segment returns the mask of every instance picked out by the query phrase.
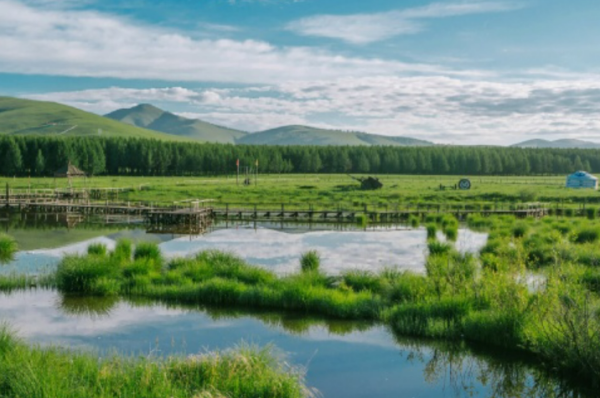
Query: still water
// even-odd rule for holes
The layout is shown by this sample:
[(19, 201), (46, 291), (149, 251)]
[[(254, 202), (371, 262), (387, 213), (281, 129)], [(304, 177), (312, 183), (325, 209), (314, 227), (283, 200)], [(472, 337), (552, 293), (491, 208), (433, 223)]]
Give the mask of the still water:
[[(340, 230), (332, 226), (316, 225), (304, 226), (271, 224), (225, 223), (217, 225), (205, 235), (199, 236), (159, 235), (145, 233), (139, 226), (124, 230), (108, 231), (99, 226), (68, 230), (64, 228), (26, 231), (18, 230), (7, 232), (16, 238), (20, 247), (29, 249), (18, 253), (14, 262), (0, 269), (0, 273), (24, 272), (33, 273), (51, 269), (56, 265), (61, 257), (67, 254), (84, 253), (90, 243), (103, 243), (111, 250), (119, 239), (126, 238), (136, 241), (148, 240), (157, 242), (166, 258), (191, 256), (203, 250), (215, 249), (235, 253), (252, 264), (269, 268), (281, 274), (297, 271), (301, 253), (310, 250), (317, 250), (321, 256), (321, 267), (326, 273), (335, 274), (350, 269), (365, 269), (376, 271), (384, 267), (392, 267), (419, 272), (423, 272), (426, 255), (426, 232), (423, 228), (411, 229), (401, 226), (360, 229), (356, 227)], [(460, 229), (456, 244), (457, 250), (477, 253), (487, 240), (486, 234)]]
[(593, 397), (569, 389), (528, 364), (525, 359), (432, 341), (420, 341), (396, 337), (387, 327), (361, 322), (333, 321), (273, 312), (252, 312), (208, 308), (176, 307), (153, 303), (127, 302), (114, 299), (84, 299), (66, 298), (54, 291), (36, 290), (0, 296), (0, 319), (7, 321), (28, 341), (97, 351), (101, 355), (114, 352), (141, 355), (195, 354), (215, 349), (226, 349), (243, 342), (263, 346), (271, 344), (285, 354), (289, 362), (305, 369), (308, 386), (317, 388), (325, 397), (413, 397), (417, 398), (458, 397), (511, 398), (516, 397)]
[[(22, 337), (31, 342), (94, 350), (101, 355), (116, 352), (134, 355), (189, 355), (216, 349), (227, 349), (244, 342), (262, 346), (272, 344), (286, 355), (290, 363), (306, 370), (307, 385), (317, 388), (325, 397), (483, 397), (488, 398), (537, 397), (593, 397), (594, 393), (578, 392), (549, 377), (520, 357), (440, 342), (412, 340), (396, 336), (385, 326), (363, 322), (333, 321), (293, 314), (198, 307), (180, 307), (152, 302), (135, 302), (116, 299), (70, 298), (50, 290), (32, 290), (0, 295), (0, 321), (8, 322)], [(121, 237), (135, 241), (155, 241), (167, 257), (190, 256), (203, 250), (214, 249), (234, 252), (249, 262), (282, 274), (297, 271), (300, 254), (307, 250), (318, 250), (322, 258), (321, 268), (332, 274), (348, 269), (376, 270), (390, 266), (422, 273), (426, 254), (426, 232), (422, 229), (409, 229), (404, 226), (360, 228), (350, 226), (257, 224), (233, 223), (217, 225), (204, 236), (153, 235), (145, 233), (139, 225), (80, 224), (74, 227), (57, 219), (53, 222), (15, 222), (0, 224), (7, 233), (15, 237), (22, 249), (13, 263), (0, 267), (0, 273), (37, 273), (53, 269), (64, 254), (85, 253), (89, 243), (105, 243), (110, 250)], [(461, 229), (456, 246), (459, 250), (477, 252), (486, 243), (487, 235)]]

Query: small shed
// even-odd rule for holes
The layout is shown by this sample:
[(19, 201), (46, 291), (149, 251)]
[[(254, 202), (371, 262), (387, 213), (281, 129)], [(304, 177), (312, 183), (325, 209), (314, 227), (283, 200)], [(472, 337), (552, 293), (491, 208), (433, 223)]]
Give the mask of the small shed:
[(87, 175), (83, 171), (74, 166), (73, 166), (70, 161), (67, 166), (63, 167), (55, 172), (54, 175), (55, 178), (65, 178), (80, 177), (84, 177)]
[(584, 188), (593, 189), (598, 190), (598, 178), (584, 171), (577, 171), (567, 177), (566, 186), (568, 188), (577, 188), (575, 189)]

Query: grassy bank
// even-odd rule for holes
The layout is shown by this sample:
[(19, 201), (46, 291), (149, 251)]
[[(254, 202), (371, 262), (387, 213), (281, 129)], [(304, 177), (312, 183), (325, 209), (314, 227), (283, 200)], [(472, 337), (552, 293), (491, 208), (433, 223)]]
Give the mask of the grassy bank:
[(0, 327), (0, 396), (7, 397), (83, 398), (108, 397), (182, 397), (305, 397), (311, 395), (303, 383), (303, 376), (298, 370), (289, 368), (281, 357), (270, 348), (264, 349), (242, 346), (230, 351), (209, 353), (191, 357), (174, 357), (163, 359), (149, 357), (127, 358), (115, 356), (100, 359), (92, 353), (77, 353), (58, 348), (43, 348), (27, 346), (4, 327)]
[[(114, 200), (151, 202), (157, 204), (195, 198), (209, 198), (217, 200), (216, 205), (223, 206), (228, 203), (231, 208), (256, 205), (260, 208), (276, 210), (284, 203), (288, 209), (296, 207), (305, 209), (309, 207), (335, 209), (339, 206), (364, 212), (364, 205), (369, 209), (392, 210), (395, 206), (453, 204), (457, 209), (482, 208), (514, 205), (536, 201), (549, 202), (556, 206), (576, 207), (580, 204), (600, 204), (600, 198), (595, 191), (565, 189), (565, 176), (545, 177), (487, 177), (471, 176), (472, 189), (467, 191), (448, 189), (440, 190), (440, 186), (454, 186), (461, 177), (454, 176), (378, 175), (384, 185), (382, 189), (375, 191), (361, 191), (358, 183), (345, 175), (309, 174), (286, 174), (281, 175), (260, 175), (257, 185), (237, 185), (235, 175), (212, 177), (97, 177), (72, 181), (76, 188), (131, 187), (132, 191), (111, 196)], [(11, 189), (44, 189), (65, 188), (69, 185), (66, 180), (47, 178), (0, 178), (0, 187), (10, 183)]]

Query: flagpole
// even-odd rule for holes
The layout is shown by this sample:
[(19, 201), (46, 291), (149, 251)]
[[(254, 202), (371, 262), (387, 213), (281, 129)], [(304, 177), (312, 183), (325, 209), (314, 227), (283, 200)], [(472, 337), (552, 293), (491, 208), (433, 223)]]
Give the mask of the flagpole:
[(236, 185), (240, 186), (239, 185), (239, 159), (237, 159), (236, 164), (237, 173), (236, 178)]
[(255, 186), (257, 186), (258, 178), (258, 169), (259, 163), (257, 158), (256, 162), (255, 177)]

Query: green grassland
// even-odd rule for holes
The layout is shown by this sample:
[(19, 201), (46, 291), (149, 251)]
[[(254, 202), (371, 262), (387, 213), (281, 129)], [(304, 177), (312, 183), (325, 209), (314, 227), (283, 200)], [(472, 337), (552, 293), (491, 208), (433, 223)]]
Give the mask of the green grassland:
[[(215, 177), (100, 177), (72, 180), (75, 188), (120, 187), (133, 187), (134, 191), (118, 195), (120, 200), (168, 203), (192, 198), (217, 200), (216, 205), (247, 206), (257, 205), (261, 208), (278, 207), (282, 204), (304, 208), (312, 207), (334, 209), (338, 207), (362, 209), (367, 205), (368, 209), (391, 210), (396, 206), (423, 204), (451, 204), (459, 207), (471, 204), (483, 204), (505, 206), (516, 203), (544, 202), (557, 206), (573, 206), (600, 204), (600, 193), (593, 190), (577, 190), (564, 188), (565, 178), (561, 176), (547, 177), (471, 177), (472, 189), (468, 191), (449, 189), (440, 190), (440, 185), (454, 186), (461, 177), (451, 176), (384, 175), (379, 177), (385, 186), (377, 191), (361, 191), (358, 182), (345, 175), (299, 175), (285, 174), (281, 175), (259, 175), (257, 185), (254, 180), (251, 186), (241, 184), (237, 185), (235, 175)], [(9, 182), (11, 189), (44, 189), (65, 188), (69, 185), (66, 179), (41, 178), (0, 178), (2, 188)]]
[(5, 97), (0, 97), (0, 134), (27, 135), (41, 135), (67, 137), (76, 136), (97, 136), (101, 130), (101, 136), (112, 137), (125, 137), (170, 140), (181, 140), (183, 138), (133, 126), (64, 105), (50, 102), (45, 102)]

